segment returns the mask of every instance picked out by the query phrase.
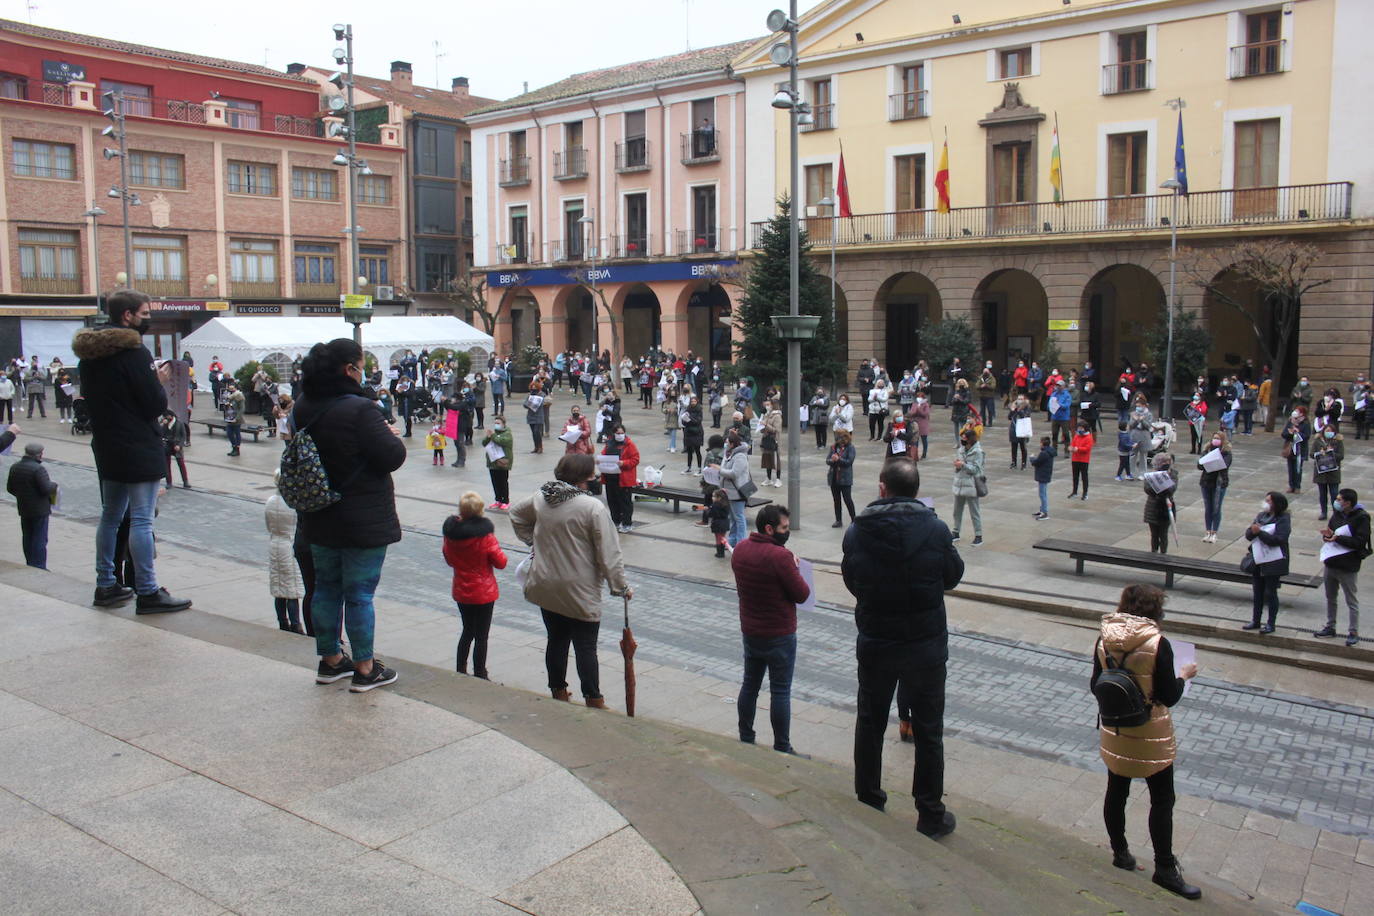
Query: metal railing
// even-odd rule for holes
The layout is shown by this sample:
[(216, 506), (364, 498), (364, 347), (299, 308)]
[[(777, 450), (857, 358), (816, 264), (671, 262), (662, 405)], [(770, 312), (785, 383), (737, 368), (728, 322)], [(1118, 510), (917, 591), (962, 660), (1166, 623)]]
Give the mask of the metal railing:
[(254, 281), (231, 279), (229, 286), (229, 293), (231, 297), (253, 298), (262, 298), (277, 297), (281, 295), (281, 285), (279, 280), (260, 280)]
[(467, 182), (472, 182), (472, 162), (469, 160), (465, 160), (460, 163), (460, 180)]
[(586, 258), (586, 244), (580, 237), (566, 240), (557, 240), (549, 242), (549, 261), (556, 263), (561, 262), (580, 261)]
[(889, 121), (897, 121), (928, 117), (928, 90), (915, 90), (895, 93), (889, 96)]
[(526, 184), (530, 182), (529, 167), (530, 160), (528, 156), (522, 156), (499, 160), (498, 173), (498, 185), (504, 187), (516, 186)]
[(338, 282), (308, 282), (296, 281), (295, 286), (295, 296), (299, 298), (337, 298), (340, 294), (340, 287)]
[(83, 292), (82, 285), (82, 280), (79, 274), (39, 274), (37, 275), (22, 275), (20, 281), (21, 291), (25, 293), (38, 294), (77, 294)]
[(636, 233), (632, 232), (624, 235), (613, 235), (608, 238), (608, 256), (614, 258), (643, 258), (652, 256), (652, 237), (648, 232)]
[[(262, 112), (257, 110), (226, 108), (225, 122), (230, 128), (314, 137), (321, 135), (320, 122), (313, 116)], [(122, 99), (124, 113), (128, 116), (203, 125), (208, 124), (204, 102), (151, 96), (124, 95)], [(71, 88), (66, 84), (47, 82), (27, 82), (24, 86), (24, 100), (71, 107), (73, 100)]]
[(674, 232), (675, 243), (674, 254), (683, 255), (717, 252), (718, 232), (714, 229), (687, 230), (681, 229)]
[(534, 241), (534, 236), (531, 232), (526, 238), (517, 238), (497, 246), (497, 262), (502, 264), (529, 263), (529, 253), (538, 250)]
[(190, 292), (189, 278), (149, 278), (135, 275), (133, 285), (135, 289), (152, 297), (188, 296)]
[(1153, 87), (1153, 62), (1149, 60), (1139, 60), (1106, 65), (1102, 66), (1102, 77), (1101, 94), (1106, 95), (1148, 90)]
[(650, 166), (649, 156), (650, 150), (650, 142), (644, 137), (631, 137), (615, 143), (615, 168), (617, 172), (630, 172), (648, 170)]
[(583, 178), (587, 176), (586, 149), (581, 147), (573, 147), (554, 153), (554, 180), (566, 180)]
[(713, 129), (697, 129), (686, 133), (681, 134), (681, 160), (683, 164), (694, 164), (719, 161), (720, 157), (719, 147), (720, 139), (720, 132)]
[(806, 132), (834, 129), (835, 125), (834, 110), (834, 105), (832, 104), (814, 105), (812, 111), (812, 123), (799, 125), (799, 131)]
[(462, 219), (460, 227), (460, 233), (462, 238), (469, 239), (473, 237), (473, 219)]
[(1230, 50), (1230, 78), (1239, 78), (1283, 72), (1285, 68), (1286, 40), (1281, 39), (1234, 46)]
[[(832, 232), (837, 246), (1035, 236), (1050, 236), (1079, 233), (1169, 231), (1173, 205), (1171, 194), (1070, 200), (1057, 205), (1050, 202), (955, 208), (944, 214), (931, 209), (859, 214), (845, 218), (817, 217), (801, 221), (813, 239), (830, 243)], [(1197, 192), (1178, 198), (1178, 227), (1183, 229), (1218, 228), (1339, 221), (1351, 219), (1352, 182), (1329, 183)], [(758, 249), (764, 222), (751, 223), (751, 246)]]

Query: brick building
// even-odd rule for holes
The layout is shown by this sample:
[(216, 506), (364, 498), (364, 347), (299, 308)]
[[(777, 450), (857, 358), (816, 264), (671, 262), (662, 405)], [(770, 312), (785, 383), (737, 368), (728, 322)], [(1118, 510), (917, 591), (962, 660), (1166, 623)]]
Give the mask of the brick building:
[[(373, 174), (360, 176), (360, 264), (351, 264), (347, 235), (347, 173), (332, 162), (339, 142), (324, 139), (319, 88), (315, 81), (265, 68), (0, 20), (0, 145), (4, 163), (0, 198), (0, 354), (60, 347), (83, 315), (95, 312), (97, 292), (115, 288), (126, 273), (129, 284), (156, 297), (153, 348), (160, 357), (177, 353), (179, 338), (216, 314), (338, 314), (338, 297), (355, 274), (404, 285), (408, 277), (403, 139), (399, 124), (381, 125), (380, 142), (359, 147)], [(133, 265), (127, 264), (120, 200), (109, 191), (120, 184), (120, 160), (102, 151), (119, 146), (101, 132), (110, 125), (101, 105), (114, 90), (124, 98), (129, 190), (141, 203), (129, 208)], [(379, 304), (381, 314), (406, 308), (399, 302)]]

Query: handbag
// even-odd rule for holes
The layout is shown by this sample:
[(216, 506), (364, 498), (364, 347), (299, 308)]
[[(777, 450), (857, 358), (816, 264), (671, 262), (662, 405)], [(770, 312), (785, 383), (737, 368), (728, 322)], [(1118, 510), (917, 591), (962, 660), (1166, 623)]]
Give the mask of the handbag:
[(980, 475), (974, 478), (976, 496), (982, 498), (988, 496), (989, 491), (987, 479), (985, 475)]
[(1249, 573), (1253, 573), (1256, 563), (1250, 550), (1247, 549), (1240, 562), (1240, 568), (1242, 572)]
[(736, 488), (740, 494), (742, 499), (746, 500), (758, 492), (758, 486), (751, 478), (736, 485)]
[(534, 559), (533, 548), (530, 552), (517, 566), (515, 572), (515, 579), (518, 586), (523, 590), (526, 586), (531, 572)]
[(1282, 453), (1282, 457), (1285, 459), (1290, 459), (1294, 457), (1294, 451), (1292, 441), (1286, 441), (1283, 446)]

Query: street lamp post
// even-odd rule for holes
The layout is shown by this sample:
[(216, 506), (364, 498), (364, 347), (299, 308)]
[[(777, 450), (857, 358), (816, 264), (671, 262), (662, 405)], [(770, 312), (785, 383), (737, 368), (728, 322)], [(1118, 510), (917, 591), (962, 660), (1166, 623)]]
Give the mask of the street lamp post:
[(123, 92), (116, 90), (104, 94), (101, 102), (106, 103), (102, 113), (112, 122), (102, 130), (102, 136), (113, 138), (118, 144), (118, 149), (104, 148), (103, 155), (106, 160), (118, 158), (120, 162), (120, 182), (106, 193), (108, 197), (121, 200), (126, 282), (131, 288), (135, 282), (135, 277), (130, 218), (130, 207), (141, 205), (141, 199), (129, 190), (127, 159), (127, 139)]
[(100, 216), (106, 215), (106, 211), (93, 201), (91, 207), (82, 215), (91, 220), (91, 240), (93, 264), (93, 287), (96, 298), (96, 307), (98, 312), (103, 312), (103, 305), (100, 281), (99, 252), (98, 227), (97, 221)]
[[(344, 97), (330, 100), (330, 108), (336, 112), (342, 109), (346, 115), (346, 123), (341, 132), (346, 133), (347, 151), (340, 150), (333, 160), (334, 164), (347, 166), (348, 226), (343, 231), (348, 236), (350, 257), (350, 291), (356, 295), (367, 278), (360, 274), (360, 234), (362, 230), (357, 221), (357, 176), (373, 174), (367, 162), (357, 155), (357, 134), (355, 96), (353, 37), (351, 24), (333, 24), (334, 40), (344, 42), (344, 47), (334, 49), (333, 56), (336, 63), (344, 66), (344, 72), (331, 75), (329, 82), (344, 91)], [(362, 344), (362, 324), (371, 320), (371, 308), (354, 307), (343, 310), (346, 321), (353, 325), (353, 337), (358, 346)]]
[(1173, 362), (1173, 340), (1176, 285), (1177, 227), (1177, 207), (1179, 194), (1182, 188), (1181, 182), (1172, 178), (1161, 183), (1160, 188), (1172, 191), (1170, 227), (1171, 231), (1169, 270), (1169, 287), (1167, 307), (1167, 336), (1164, 385), (1165, 391), (1162, 415), (1165, 421), (1172, 420)]

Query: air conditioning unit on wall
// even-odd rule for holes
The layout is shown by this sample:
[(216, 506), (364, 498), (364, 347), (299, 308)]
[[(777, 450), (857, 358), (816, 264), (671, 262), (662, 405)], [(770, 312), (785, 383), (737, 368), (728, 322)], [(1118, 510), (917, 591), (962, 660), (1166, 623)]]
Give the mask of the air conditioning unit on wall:
[(374, 298), (378, 300), (393, 300), (395, 291), (394, 286), (388, 285), (380, 285), (375, 288), (375, 294)]

